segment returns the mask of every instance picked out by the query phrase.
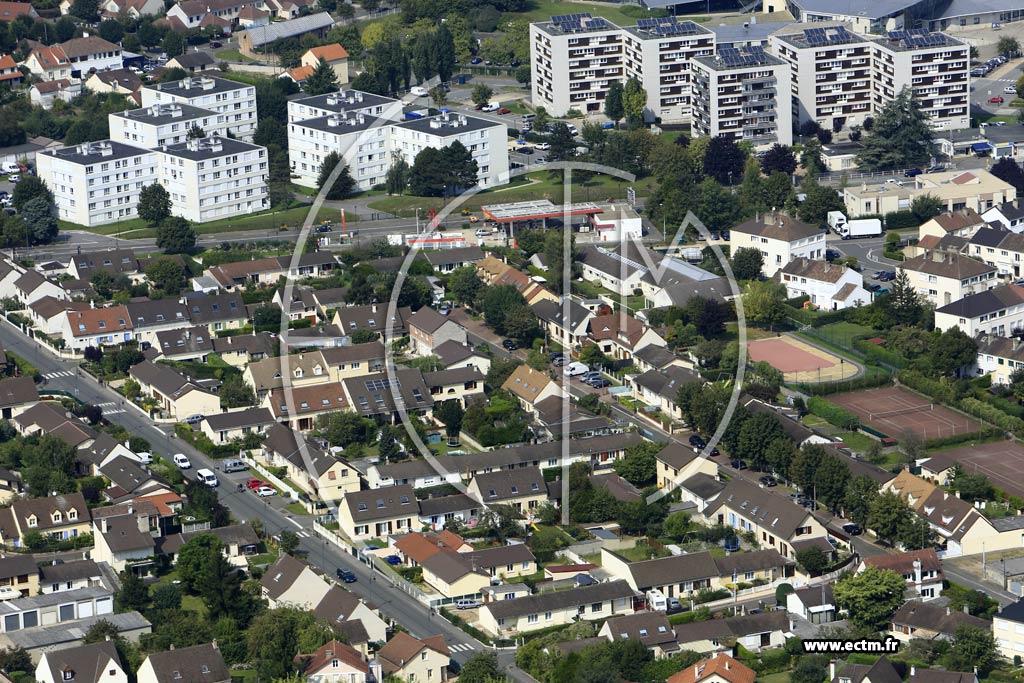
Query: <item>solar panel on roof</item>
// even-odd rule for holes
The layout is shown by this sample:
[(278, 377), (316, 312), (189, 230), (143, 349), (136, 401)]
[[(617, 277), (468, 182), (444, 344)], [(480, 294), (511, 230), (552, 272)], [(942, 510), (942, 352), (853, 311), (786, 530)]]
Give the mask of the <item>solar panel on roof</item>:
[(647, 18), (648, 19), (639, 19), (637, 22), (637, 28), (650, 28), (658, 25), (660, 20)]

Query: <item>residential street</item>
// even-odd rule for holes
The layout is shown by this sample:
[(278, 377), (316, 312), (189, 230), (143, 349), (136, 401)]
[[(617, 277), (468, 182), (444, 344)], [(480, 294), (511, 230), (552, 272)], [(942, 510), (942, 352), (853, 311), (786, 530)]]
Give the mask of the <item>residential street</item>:
[[(419, 638), (443, 633), (455, 660), (463, 662), (475, 652), (486, 651), (487, 647), (439, 617), (431, 616), (425, 606), (391, 585), (387, 579), (371, 580), (371, 572), (367, 566), (322, 539), (312, 531), (312, 517), (296, 517), (281, 509), (283, 502), (280, 498), (260, 498), (247, 491), (239, 494), (236, 489), (250, 474), (246, 473), (221, 474), (220, 499), (240, 522), (259, 518), (268, 534), (278, 534), (283, 529), (293, 529), (300, 537), (300, 548), (308, 553), (309, 562), (318, 567), (330, 578), (339, 566), (355, 571), (360, 581), (344, 586), (379, 607), (382, 613), (399, 623)], [(193, 463), (193, 468), (184, 473), (191, 478), (200, 467), (213, 468), (216, 462), (172, 435), (172, 424), (165, 429), (159, 427), (144, 415), (131, 407), (121, 407), (122, 397), (110, 388), (101, 386), (85, 373), (77, 376), (75, 364), (58, 359), (4, 321), (0, 321), (0, 344), (36, 366), (47, 379), (45, 389), (66, 391), (86, 403), (103, 406), (105, 417), (133, 433), (148, 439), (156, 452), (162, 454), (184, 453)], [(514, 666), (514, 651), (498, 652), (500, 664), (520, 683), (535, 683), (534, 679)]]

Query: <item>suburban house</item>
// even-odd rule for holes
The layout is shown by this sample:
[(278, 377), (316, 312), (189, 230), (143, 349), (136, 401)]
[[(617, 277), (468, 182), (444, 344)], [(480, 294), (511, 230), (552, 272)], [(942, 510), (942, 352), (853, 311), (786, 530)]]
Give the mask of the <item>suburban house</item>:
[(767, 277), (772, 277), (795, 258), (801, 257), (811, 260), (824, 260), (825, 252), (826, 234), (818, 226), (805, 223), (783, 213), (766, 214), (764, 216), (749, 220), (731, 229), (731, 244), (733, 251), (747, 247), (756, 249), (762, 253), (763, 259), (762, 273)]
[(256, 407), (224, 413), (219, 413), (205, 416), (200, 425), (202, 432), (208, 436), (214, 444), (225, 444), (243, 438), (249, 434), (261, 434), (275, 422), (267, 408)]
[(423, 379), (435, 403), (448, 400), (458, 400), (465, 409), (468, 402), (476, 398), (484, 396), (484, 383), (485, 375), (477, 369), (467, 367), (454, 369), (445, 369), (435, 372), (423, 372)]
[(1008, 202), (994, 207), (984, 212), (981, 216), (990, 224), (999, 224), (1007, 229), (1017, 233), (1024, 231), (1024, 206), (1017, 207), (1013, 202)]
[(39, 569), (32, 556), (13, 554), (0, 559), (0, 595), (7, 597), (27, 597), (40, 593)]
[(535, 405), (552, 396), (563, 397), (564, 395), (558, 383), (551, 379), (549, 373), (536, 370), (524, 364), (517, 367), (502, 385), (502, 389), (511, 393), (527, 412), (533, 412)]
[(891, 617), (888, 632), (900, 641), (907, 642), (915, 638), (951, 640), (960, 626), (970, 626), (990, 633), (993, 627), (992, 623), (964, 612), (915, 600), (910, 600), (902, 605)]
[(127, 683), (128, 679), (113, 641), (106, 641), (46, 652), (41, 655), (35, 671), (35, 680), (39, 683)]
[(786, 286), (788, 298), (807, 296), (809, 300), (816, 308), (826, 310), (839, 310), (850, 307), (869, 304), (872, 298), (863, 285), (863, 276), (857, 271), (845, 265), (833, 264), (827, 261), (799, 257), (792, 260), (783, 267), (779, 276), (782, 284)]
[(629, 360), (638, 349), (653, 345), (666, 346), (665, 340), (652, 328), (624, 312), (590, 318), (589, 325), (589, 339), (598, 346), (603, 354), (615, 360)]
[(494, 505), (504, 505), (531, 520), (548, 499), (547, 487), (542, 472), (537, 467), (527, 467), (475, 475), (467, 488), (467, 494), (489, 506)]
[[(580, 347), (587, 338), (590, 321), (594, 314), (575, 300), (570, 299), (567, 308), (565, 303), (561, 301), (543, 300), (532, 304), (531, 309), (538, 319), (542, 329), (550, 340), (568, 349), (574, 349)], [(568, 315), (565, 314), (568, 307)]]
[(713, 657), (702, 660), (674, 674), (667, 679), (667, 683), (753, 683), (757, 674), (751, 669), (724, 652), (719, 652)]
[(990, 374), (992, 385), (1010, 385), (1010, 379), (1017, 367), (1024, 367), (1024, 343), (1018, 337), (1001, 337), (984, 334), (975, 339), (978, 345), (978, 353), (975, 366), (968, 368), (968, 374), (973, 375), (979, 375)]
[(632, 397), (650, 406), (656, 407), (669, 416), (676, 420), (683, 420), (684, 416), (676, 404), (679, 389), (685, 384), (704, 381), (696, 373), (680, 365), (671, 365), (663, 370), (650, 370), (639, 375), (634, 376), (632, 380)]
[(306, 36), (321, 38), (334, 26), (334, 20), (328, 12), (320, 12), (282, 21), (275, 22), (264, 26), (255, 26), (244, 30), (237, 34), (240, 50), (243, 55), (252, 59), (259, 59), (268, 46), (276, 41), (291, 38), (300, 39)]
[[(366, 642), (385, 642), (388, 625), (375, 610), (366, 601), (355, 594), (338, 586), (333, 586), (313, 608), (316, 618), (330, 625), (335, 632), (345, 634), (349, 632), (353, 624), (359, 624), (367, 639), (362, 642), (364, 656)], [(355, 645), (354, 641), (350, 638), (348, 643)]]
[(943, 306), (935, 310), (935, 328), (942, 331), (957, 327), (969, 337), (975, 338), (984, 333), (999, 337), (1007, 337), (1024, 331), (1024, 288), (1016, 284), (1006, 284), (966, 296)]
[(40, 398), (37, 386), (31, 376), (18, 376), (0, 380), (0, 418), (5, 419), (10, 419), (22, 414), (37, 403)]
[(321, 354), (327, 366), (330, 379), (335, 382), (339, 382), (343, 379), (382, 372), (385, 367), (385, 350), (383, 345), (379, 340), (367, 343), (346, 345), (322, 349)]
[(613, 642), (617, 640), (636, 640), (642, 643), (653, 653), (656, 658), (662, 658), (678, 651), (678, 647), (672, 627), (664, 613), (646, 611), (611, 618), (603, 625), (598, 635)]
[(474, 368), (485, 374), (490, 370), (492, 360), (468, 344), (461, 344), (454, 342), (446, 342), (434, 348), (434, 354), (446, 369), (457, 369), (467, 367)]
[(442, 683), (448, 679), (448, 667), (450, 663), (450, 651), (443, 636), (439, 635), (418, 639), (403, 631), (397, 631), (376, 654), (384, 673), (397, 679), (414, 683)]
[(431, 356), (436, 347), (443, 343), (451, 341), (461, 344), (468, 343), (466, 329), (450, 318), (441, 314), (429, 307), (424, 306), (404, 319), (409, 333), (411, 351), (418, 356)]
[(670, 490), (685, 481), (698, 474), (702, 474), (718, 479), (718, 465), (710, 459), (703, 457), (691, 447), (686, 446), (676, 441), (671, 441), (660, 451), (655, 455), (656, 465), (656, 481), (659, 488)]
[(91, 516), (82, 493), (71, 493), (51, 497), (22, 499), (14, 501), (9, 508), (0, 508), (0, 543), (20, 548), (25, 534), (36, 530), (45, 536), (63, 540), (67, 540), (91, 532)]
[(286, 426), (276, 424), (266, 429), (261, 451), (262, 457), (270, 467), (285, 467), (288, 478), (312, 498), (327, 502), (339, 501), (347, 495), (360, 491), (359, 473), (347, 462), (332, 455)]
[(782, 647), (791, 628), (785, 610), (776, 610), (771, 612), (756, 613), (716, 620), (677, 625), (675, 629), (678, 643), (681, 649), (707, 653), (719, 650), (726, 644), (738, 644), (753, 652), (759, 652), (764, 649)]
[(800, 617), (814, 624), (821, 624), (833, 622), (837, 619), (837, 609), (831, 583), (823, 583), (819, 586), (808, 586), (788, 594), (786, 598), (786, 609), (789, 613)]
[(978, 230), (986, 225), (986, 220), (974, 208), (964, 208), (958, 211), (940, 214), (928, 220), (919, 227), (919, 239), (930, 235), (940, 238), (950, 235), (970, 239)]
[(209, 69), (216, 69), (216, 61), (210, 53), (197, 51), (183, 53), (172, 58), (166, 63), (166, 68), (179, 68), (190, 74), (200, 73)]
[(752, 532), (761, 545), (777, 549), (782, 556), (789, 559), (796, 559), (794, 543), (828, 536), (825, 528), (809, 511), (783, 496), (771, 493), (747, 480), (738, 477), (732, 479), (702, 513), (710, 525), (722, 524), (741, 531)]
[(126, 307), (121, 304), (109, 307), (84, 310), (66, 310), (63, 314), (60, 333), (66, 348), (81, 352), (89, 346), (98, 348), (122, 344), (133, 339), (133, 325)]
[(174, 683), (184, 681), (195, 683), (230, 683), (231, 676), (216, 642), (183, 648), (173, 648), (165, 652), (153, 653), (147, 656), (137, 672), (138, 683)]
[(634, 613), (633, 600), (635, 593), (626, 581), (618, 580), (565, 590), (531, 595), (510, 600), (501, 600), (483, 605), (479, 610), (479, 624), (485, 632), (498, 636), (515, 635), (559, 625), (566, 625), (579, 620), (597, 621), (620, 615)]
[(479, 246), (469, 246), (420, 252), (420, 256), (431, 265), (434, 271), (438, 273), (449, 273), (461, 267), (472, 267), (484, 258), (484, 251)]
[(169, 366), (147, 360), (132, 366), (128, 374), (139, 384), (142, 393), (152, 396), (159, 403), (159, 409), (168, 420), (181, 421), (193, 416), (212, 415), (221, 412), (220, 399), (217, 394), (182, 375)]
[(261, 579), (262, 594), (272, 608), (285, 605), (289, 605), (309, 610), (319, 603), (332, 587), (329, 583), (304, 562), (286, 554), (282, 554), (267, 570)]
[(484, 570), (478, 567), (469, 559), (457, 553), (441, 552), (424, 559), (420, 565), (424, 582), (431, 586), (444, 598), (454, 600), (466, 598), (471, 599), (481, 596), (483, 589), (490, 584), (491, 578)]
[(864, 558), (857, 569), (857, 574), (869, 567), (894, 571), (903, 576), (907, 583), (909, 589), (923, 600), (938, 598), (942, 592), (944, 579), (940, 561), (934, 549), (929, 548), (921, 550), (908, 551), (892, 555), (882, 555)]
[(345, 86), (349, 83), (348, 64), (349, 55), (344, 47), (337, 43), (330, 44), (311, 48), (302, 55), (299, 65), (315, 69), (321, 59), (325, 61), (333, 70), (337, 79), (339, 86)]
[(633, 562), (629, 562), (616, 552), (602, 548), (601, 553), (602, 565), (613, 578), (626, 580), (633, 589), (641, 593), (655, 590), (666, 596), (687, 600), (701, 590), (734, 587), (739, 583), (762, 582), (769, 584), (793, 576), (794, 562), (783, 558), (776, 550), (763, 550), (732, 554), (718, 559), (706, 551)]
[(997, 268), (958, 253), (939, 250), (933, 250), (902, 262), (898, 267), (899, 271), (906, 274), (912, 286), (922, 298), (939, 307), (945, 306), (970, 295), (990, 289), (996, 285)]
[(274, 389), (264, 398), (262, 405), (270, 410), (274, 420), (296, 431), (308, 431), (314, 428), (318, 417), (349, 408), (342, 385), (339, 381), (305, 386)]
[(310, 683), (364, 683), (381, 680), (379, 676), (374, 678), (370, 678), (370, 666), (359, 651), (346, 643), (333, 639), (312, 653), (297, 655), (296, 661), (300, 663), (300, 675)]
[(1022, 263), (1024, 256), (1024, 235), (1018, 232), (1012, 232), (1005, 228), (1000, 227), (984, 227), (978, 230), (962, 248), (962, 252), (997, 268), (1000, 277), (1007, 277), (1015, 279), (1021, 277)]
[(412, 531), (414, 521), (419, 515), (414, 489), (406, 484), (386, 488), (352, 492), (345, 496), (343, 502), (339, 507), (339, 527), (353, 540), (358, 541), (376, 537), (383, 538), (395, 533)]

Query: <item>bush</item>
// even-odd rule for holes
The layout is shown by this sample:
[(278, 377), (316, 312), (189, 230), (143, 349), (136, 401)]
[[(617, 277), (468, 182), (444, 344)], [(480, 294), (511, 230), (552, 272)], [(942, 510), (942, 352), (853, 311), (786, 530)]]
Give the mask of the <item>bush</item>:
[(995, 425), (1004, 431), (1009, 431), (1018, 436), (1024, 436), (1024, 420), (1007, 414), (995, 407), (977, 399), (969, 397), (961, 400), (959, 406), (968, 414)]
[(1001, 438), (1004, 434), (1004, 430), (994, 427), (987, 427), (977, 432), (941, 437), (930, 439), (925, 442), (925, 447), (929, 450), (948, 447), (972, 441), (979, 441), (997, 438)]
[(870, 362), (885, 365), (896, 368), (902, 368), (904, 361), (903, 357), (876, 344), (871, 343), (863, 339), (855, 339), (853, 342), (854, 349), (863, 354), (866, 360)]
[(920, 225), (920, 222), (914, 214), (908, 210), (902, 210), (885, 214), (885, 218), (884, 225), (887, 230), (893, 230), (917, 227)]
[(802, 393), (812, 396), (821, 396), (876, 387), (889, 384), (892, 379), (890, 372), (868, 364), (865, 368), (865, 374), (850, 380), (815, 383), (796, 383), (787, 385)]
[(853, 431), (858, 428), (860, 424), (859, 417), (847, 410), (820, 397), (811, 397), (807, 402), (808, 410), (813, 414), (824, 419), (834, 426)]
[(952, 403), (955, 399), (955, 388), (944, 379), (931, 379), (916, 371), (904, 370), (898, 373), (897, 377), (901, 383), (912, 389), (928, 396), (937, 402)]

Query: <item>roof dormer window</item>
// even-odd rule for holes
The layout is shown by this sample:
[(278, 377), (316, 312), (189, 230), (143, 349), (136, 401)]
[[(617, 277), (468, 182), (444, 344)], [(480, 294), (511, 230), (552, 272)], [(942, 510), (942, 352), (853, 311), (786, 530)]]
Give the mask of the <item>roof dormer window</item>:
[(34, 515), (30, 515), (27, 519), (27, 527), (36, 527), (38, 524), (38, 518)]
[(51, 517), (53, 523), (59, 523), (61, 522), (63, 517), (60, 511), (54, 511)]

